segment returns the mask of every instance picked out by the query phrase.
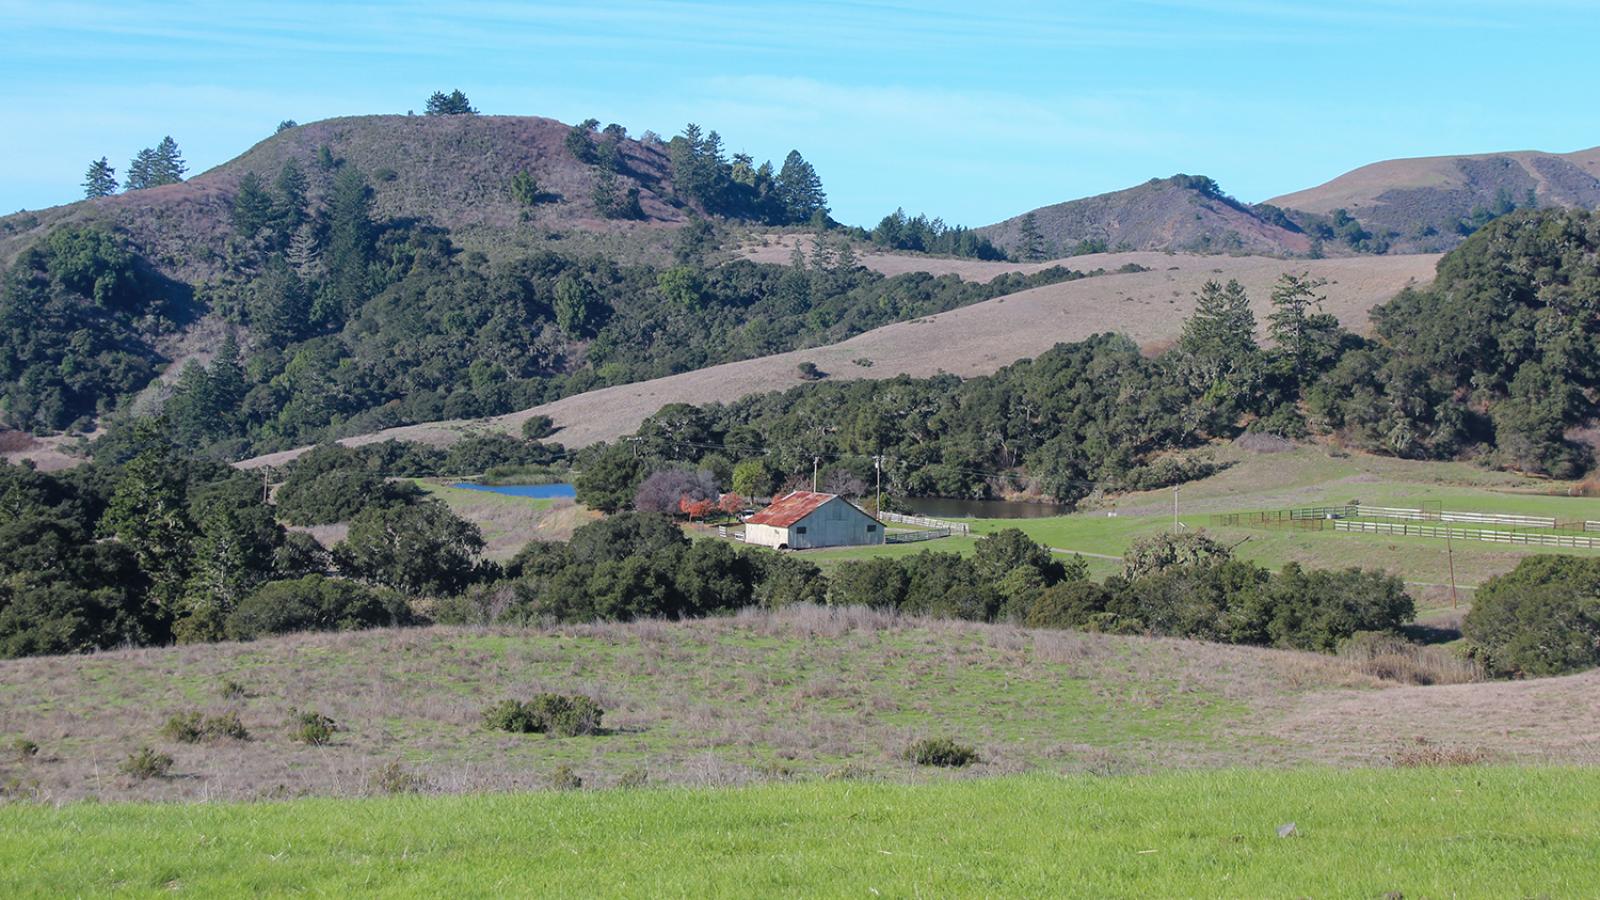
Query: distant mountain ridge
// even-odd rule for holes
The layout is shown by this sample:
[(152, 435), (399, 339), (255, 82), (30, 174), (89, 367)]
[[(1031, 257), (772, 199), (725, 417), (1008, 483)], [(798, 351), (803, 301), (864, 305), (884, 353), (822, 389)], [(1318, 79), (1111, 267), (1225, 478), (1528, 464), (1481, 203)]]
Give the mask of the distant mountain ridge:
[(1450, 248), (1488, 217), (1517, 208), (1549, 206), (1590, 209), (1600, 208), (1600, 151), (1599, 147), (1565, 154), (1528, 151), (1388, 160), (1363, 166), (1315, 187), (1275, 197), (1267, 202), (1276, 207), (1325, 217), (1341, 209), (1370, 231), (1383, 235), (1399, 250), (1436, 251)]
[(975, 230), (1014, 256), (1023, 248), (1022, 228), (1025, 217), (1031, 215), (1043, 241), (1043, 254), (1049, 257), (1085, 252), (1161, 250), (1276, 255), (1304, 255), (1312, 249), (1312, 240), (1292, 222), (1269, 211), (1253, 208), (1224, 195), (1213, 180), (1201, 176), (1178, 175), (1151, 180), (1128, 189), (1043, 207)]

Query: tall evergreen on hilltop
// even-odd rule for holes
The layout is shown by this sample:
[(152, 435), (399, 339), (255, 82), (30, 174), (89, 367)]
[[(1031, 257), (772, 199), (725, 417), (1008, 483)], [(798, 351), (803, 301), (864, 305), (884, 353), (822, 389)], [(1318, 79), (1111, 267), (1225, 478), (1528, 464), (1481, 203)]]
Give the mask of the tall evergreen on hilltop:
[(91, 163), (86, 174), (86, 179), (83, 184), (86, 199), (92, 199), (111, 195), (117, 192), (118, 186), (114, 168), (110, 166), (106, 157), (102, 157)]
[(827, 200), (820, 178), (813, 167), (795, 150), (791, 150), (778, 173), (776, 180), (777, 195), (784, 206), (789, 223), (807, 223), (818, 214), (826, 215), (828, 211)]
[(175, 141), (171, 136), (167, 136), (154, 148), (145, 148), (136, 155), (129, 165), (125, 187), (129, 190), (137, 190), (180, 182), (188, 168)]

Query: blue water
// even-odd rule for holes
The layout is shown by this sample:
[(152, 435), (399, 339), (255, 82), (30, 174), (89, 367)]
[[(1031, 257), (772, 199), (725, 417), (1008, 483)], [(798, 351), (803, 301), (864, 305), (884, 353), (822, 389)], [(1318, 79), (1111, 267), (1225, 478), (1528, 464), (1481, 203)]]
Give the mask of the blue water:
[(575, 486), (569, 483), (534, 485), (485, 485), (463, 482), (451, 485), (456, 488), (489, 492), (520, 497), (540, 499), (559, 499), (575, 497)]

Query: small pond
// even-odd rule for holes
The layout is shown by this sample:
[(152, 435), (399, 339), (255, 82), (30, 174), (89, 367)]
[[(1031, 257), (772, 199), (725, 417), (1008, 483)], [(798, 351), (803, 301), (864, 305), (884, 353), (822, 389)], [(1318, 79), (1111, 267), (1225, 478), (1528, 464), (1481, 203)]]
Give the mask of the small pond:
[(937, 518), (981, 518), (1014, 519), (1042, 518), (1066, 515), (1073, 511), (1063, 504), (1023, 502), (1000, 500), (973, 500), (949, 498), (909, 497), (899, 501), (914, 514)]
[(575, 488), (573, 484), (567, 483), (532, 485), (486, 485), (464, 482), (459, 482), (451, 485), (456, 488), (481, 491), (519, 497), (539, 499), (567, 499), (575, 497)]

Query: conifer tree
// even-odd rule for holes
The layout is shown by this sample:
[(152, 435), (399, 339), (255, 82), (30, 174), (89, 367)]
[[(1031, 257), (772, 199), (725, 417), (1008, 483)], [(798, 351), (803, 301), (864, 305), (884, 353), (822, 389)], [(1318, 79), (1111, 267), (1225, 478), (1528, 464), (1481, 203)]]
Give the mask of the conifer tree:
[(92, 199), (111, 195), (117, 192), (118, 186), (114, 168), (109, 165), (107, 158), (103, 157), (91, 163), (88, 169), (83, 186), (85, 190), (85, 198)]
[(1034, 213), (1030, 212), (1024, 215), (1019, 224), (1019, 237), (1018, 252), (1023, 261), (1037, 261), (1045, 258), (1044, 239), (1039, 229)]
[(234, 199), (232, 221), (235, 233), (246, 240), (253, 239), (271, 224), (273, 217), (273, 199), (262, 186), (261, 179), (253, 172), (247, 172), (241, 179)]
[(825, 215), (828, 211), (827, 200), (820, 178), (810, 164), (795, 150), (791, 150), (778, 173), (775, 186), (778, 197), (785, 210), (788, 223), (795, 224), (809, 222), (819, 213)]

